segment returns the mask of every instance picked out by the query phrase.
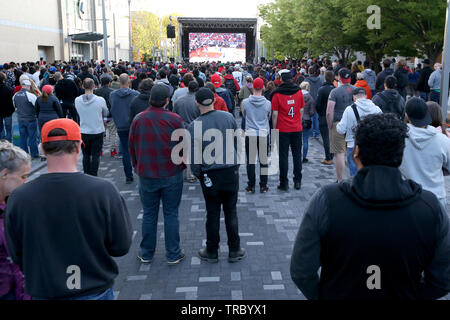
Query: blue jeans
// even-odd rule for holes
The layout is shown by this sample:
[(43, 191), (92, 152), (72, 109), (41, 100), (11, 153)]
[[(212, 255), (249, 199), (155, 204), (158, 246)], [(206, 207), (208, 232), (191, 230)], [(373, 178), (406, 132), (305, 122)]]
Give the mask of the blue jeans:
[(120, 145), (122, 153), (122, 160), (124, 168), (125, 176), (128, 178), (133, 178), (133, 176), (131, 160), (129, 152), (129, 131), (118, 131), (118, 135), (120, 140)]
[(312, 118), (311, 117), (312, 122), (313, 134), (314, 132), (314, 137), (319, 137), (320, 135), (319, 120), (319, 116), (317, 112), (316, 112)]
[(309, 145), (309, 139), (312, 135), (313, 131), (313, 128), (312, 128), (305, 130), (304, 128), (302, 137), (303, 143), (303, 159), (307, 158), (308, 151)]
[(347, 155), (346, 153), (347, 158), (347, 162), (350, 172), (350, 176), (352, 177), (356, 174), (358, 170), (355, 162), (353, 156), (353, 149), (355, 148), (347, 148)]
[(420, 92), (420, 98), (421, 98), (426, 102), (427, 102), (429, 97), (429, 93), (425, 92)]
[[(85, 296), (70, 298), (60, 299), (63, 300), (114, 300), (114, 294), (112, 288), (110, 288), (105, 291), (101, 293)], [(54, 299), (50, 299), (33, 297), (32, 300), (52, 300)]]
[[(0, 139), (5, 139), (12, 143), (12, 116), (8, 117), (3, 117), (5, 118), (0, 117)], [(5, 133), (6, 130), (6, 135)]]
[(435, 102), (439, 104), (440, 104), (440, 92), (439, 92), (432, 90), (430, 94), (430, 100)]
[(160, 202), (162, 199), (164, 219), (164, 230), (166, 254), (167, 261), (173, 261), (177, 259), (181, 253), (178, 212), (183, 188), (183, 171), (176, 175), (168, 178), (139, 178), (139, 189), (143, 210), (142, 233), (142, 241), (140, 245), (141, 251), (141, 257), (147, 260), (153, 259), (157, 242), (157, 227)]
[(29, 121), (23, 121), (19, 120), (20, 144), (20, 146), (25, 152), (30, 153), (32, 157), (39, 157), (38, 146), (38, 141), (37, 132), (38, 134), (37, 120)]

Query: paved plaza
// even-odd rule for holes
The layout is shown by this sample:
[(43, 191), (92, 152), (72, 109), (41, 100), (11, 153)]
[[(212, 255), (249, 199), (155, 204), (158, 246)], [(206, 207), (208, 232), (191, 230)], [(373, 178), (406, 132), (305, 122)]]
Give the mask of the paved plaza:
[[(289, 269), (293, 244), (306, 207), (314, 192), (320, 187), (335, 181), (334, 166), (326, 166), (319, 163), (323, 158), (323, 149), (320, 141), (311, 138), (308, 156), (309, 162), (303, 165), (302, 189), (298, 191), (293, 188), (292, 177), (292, 164), (290, 164), (290, 191), (286, 193), (277, 190), (278, 174), (269, 177), (269, 193), (260, 195), (258, 187), (256, 194), (247, 194), (244, 190), (247, 182), (245, 166), (240, 166), (240, 188), (238, 204), (239, 230), (242, 245), (248, 252), (248, 258), (233, 264), (227, 262), (228, 251), (225, 226), (221, 217), (221, 244), (218, 263), (212, 264), (201, 261), (196, 253), (206, 243), (205, 226), (205, 205), (199, 183), (191, 184), (185, 182), (179, 213), (181, 243), (187, 257), (178, 265), (168, 267), (165, 257), (162, 207), (159, 214), (157, 251), (151, 264), (141, 264), (136, 257), (141, 239), (142, 212), (137, 185), (137, 181), (130, 185), (126, 185), (121, 160), (110, 158), (106, 151), (101, 160), (99, 175), (113, 182), (126, 200), (133, 226), (133, 243), (129, 252), (126, 256), (117, 259), (120, 273), (114, 285), (115, 297), (120, 300), (156, 300), (160, 299), (181, 300), (207, 300), (211, 299), (232, 300), (305, 299), (291, 280)], [(31, 179), (47, 171), (43, 168), (32, 174)], [(450, 195), (450, 181), (447, 180), (447, 194)]]

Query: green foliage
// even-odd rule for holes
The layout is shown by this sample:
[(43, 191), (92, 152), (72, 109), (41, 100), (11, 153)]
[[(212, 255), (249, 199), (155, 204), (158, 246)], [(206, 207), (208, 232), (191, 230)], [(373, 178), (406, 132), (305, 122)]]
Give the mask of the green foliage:
[[(384, 55), (400, 55), (408, 57), (416, 56), (421, 57), (427, 56), (434, 62), (442, 50), (445, 24), (446, 0), (373, 0), (369, 2), (364, 0), (275, 0), (273, 2), (259, 7), (260, 15), (267, 24), (261, 28), (261, 36), (268, 47), (292, 57), (302, 58), (309, 49), (314, 56), (322, 55), (335, 55), (345, 60), (349, 59), (355, 51), (365, 52), (368, 57), (374, 61), (380, 61)], [(381, 29), (368, 30), (367, 21), (370, 15), (366, 12), (369, 5), (378, 5), (381, 10)]]

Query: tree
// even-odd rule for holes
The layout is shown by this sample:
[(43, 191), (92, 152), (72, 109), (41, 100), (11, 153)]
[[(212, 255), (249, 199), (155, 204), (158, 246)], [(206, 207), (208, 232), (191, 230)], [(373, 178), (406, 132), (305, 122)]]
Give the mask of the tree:
[[(162, 17), (161, 26), (161, 35), (160, 32), (159, 16), (151, 12), (143, 11), (133, 13), (132, 18), (132, 37), (134, 50), (133, 55), (135, 61), (142, 60), (146, 57), (153, 57), (154, 48), (160, 48), (162, 49), (160, 41), (161, 40), (167, 39), (166, 27), (169, 23), (169, 16)], [(175, 43), (178, 43), (178, 22), (176, 18), (181, 15), (175, 13), (171, 15), (172, 17), (172, 23), (176, 28), (176, 36)], [(169, 51), (166, 55), (168, 56)]]

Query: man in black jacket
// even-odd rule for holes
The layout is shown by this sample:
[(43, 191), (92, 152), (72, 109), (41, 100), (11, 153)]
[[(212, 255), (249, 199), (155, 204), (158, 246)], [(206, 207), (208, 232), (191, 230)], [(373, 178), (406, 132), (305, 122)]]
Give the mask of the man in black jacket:
[(13, 89), (6, 85), (6, 77), (7, 79), (6, 73), (0, 72), (0, 139), (5, 139), (12, 142), (12, 115), (15, 110), (13, 103)]
[(383, 64), (384, 70), (377, 75), (376, 82), (376, 91), (379, 92), (383, 91), (384, 89), (384, 84), (386, 77), (394, 74), (394, 69), (390, 68), (392, 62), (393, 61), (389, 59), (385, 59), (383, 62)]
[(373, 103), (379, 107), (383, 113), (395, 113), (399, 118), (399, 119), (403, 120), (405, 115), (405, 101), (398, 91), (395, 89), (397, 85), (397, 80), (395, 76), (387, 76), (384, 83), (385, 90), (376, 94), (372, 99)]
[(143, 80), (142, 80), (139, 85), (139, 90), (140, 94), (132, 100), (130, 107), (130, 127), (136, 115), (142, 112), (148, 108), (150, 107), (150, 100), (151, 90), (153, 86), (153, 80), (148, 78)]
[(325, 159), (321, 161), (322, 164), (327, 165), (333, 165), (333, 156), (330, 152), (330, 144), (329, 131), (326, 117), (326, 113), (329, 95), (331, 91), (335, 88), (333, 83), (335, 76), (333, 71), (327, 70), (324, 75), (325, 83), (319, 88), (316, 102), (315, 107), (317, 112), (319, 116), (319, 129), (322, 137), (325, 154)]
[(430, 92), (430, 88), (428, 84), (428, 81), (430, 77), (434, 70), (430, 67), (430, 60), (426, 58), (423, 62), (424, 68), (420, 71), (419, 78), (417, 84), (417, 89), (420, 93), (420, 97), (426, 101), (426, 103), (429, 99)]
[[(305, 213), (294, 247), (290, 269), (292, 279), (308, 299), (333, 300), (398, 300), (437, 299), (450, 292), (450, 237), (448, 216), (434, 194), (425, 190), (412, 180), (404, 180), (398, 168), (402, 161), (408, 126), (392, 114), (369, 115), (361, 121), (356, 130), (354, 157), (359, 171), (353, 179), (322, 187), (313, 197)], [(320, 266), (321, 270), (320, 278), (317, 273)]]
[(20, 266), (26, 278), (26, 292), (36, 300), (61, 299), (90, 300), (114, 300), (112, 287), (119, 270), (113, 258), (127, 254), (131, 245), (132, 235), (131, 220), (124, 200), (115, 186), (109, 181), (80, 173), (77, 168), (78, 159), (81, 151), (81, 134), (79, 125), (69, 119), (58, 119), (47, 122), (42, 129), (42, 148), (47, 158), (48, 172), (17, 189), (9, 197), (5, 223), (5, 232), (7, 244), (12, 260)]
[(64, 118), (69, 114), (70, 116), (75, 122), (79, 123), (79, 117), (74, 104), (75, 100), (78, 96), (78, 88), (73, 80), (68, 77), (64, 79), (61, 73), (57, 73), (55, 78), (57, 82), (55, 86), (55, 95), (60, 101)]

